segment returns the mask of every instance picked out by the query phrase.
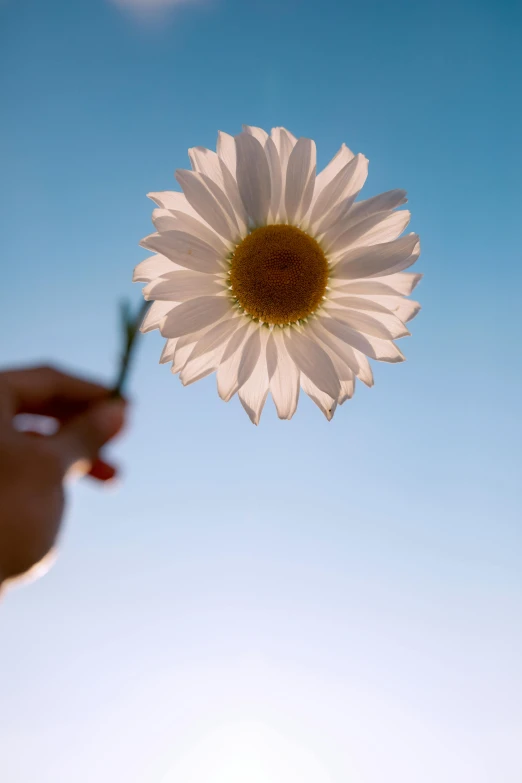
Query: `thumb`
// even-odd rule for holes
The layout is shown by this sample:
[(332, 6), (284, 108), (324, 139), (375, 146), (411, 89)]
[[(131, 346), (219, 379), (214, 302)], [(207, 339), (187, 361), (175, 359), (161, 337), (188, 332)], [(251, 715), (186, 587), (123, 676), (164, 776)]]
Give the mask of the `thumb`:
[(115, 399), (99, 403), (71, 420), (52, 438), (53, 444), (60, 454), (66, 471), (74, 464), (80, 461), (87, 461), (91, 463), (95, 460), (101, 447), (116, 435), (121, 429), (124, 423), (125, 411), (125, 402), (120, 399)]

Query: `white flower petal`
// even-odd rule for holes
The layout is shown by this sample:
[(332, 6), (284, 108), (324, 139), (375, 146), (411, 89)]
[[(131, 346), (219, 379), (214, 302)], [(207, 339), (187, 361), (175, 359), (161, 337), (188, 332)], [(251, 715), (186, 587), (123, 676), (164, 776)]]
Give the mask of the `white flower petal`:
[(345, 323), (352, 328), (365, 334), (370, 335), (384, 339), (394, 340), (402, 337), (408, 336), (410, 333), (404, 325), (396, 316), (391, 313), (381, 312), (375, 312), (371, 315), (367, 312), (344, 307), (334, 308), (333, 305), (327, 308), (327, 311), (330, 316)]
[(149, 198), (161, 208), (169, 210), (177, 210), (198, 218), (199, 214), (190, 204), (184, 194), (185, 193), (174, 191), (148, 192), (147, 197)]
[(180, 380), (185, 387), (203, 378), (216, 371), (218, 366), (224, 349), (224, 344), (202, 355), (194, 357), (193, 352), (180, 372)]
[[(347, 296), (338, 289), (333, 289), (329, 299), (325, 304), (325, 308), (333, 307), (335, 308), (339, 306), (357, 310), (363, 310), (384, 313), (390, 313), (391, 309), (381, 302), (375, 297), (355, 295)], [(397, 299), (401, 299), (401, 297), (396, 296)]]
[(359, 370), (356, 372), (357, 378), (370, 388), (374, 386), (374, 378), (371, 366), (367, 356), (359, 350), (345, 344), (346, 346), (350, 348), (354, 355), (359, 366)]
[(218, 155), (234, 178), (236, 177), (236, 169), (237, 165), (235, 139), (232, 135), (220, 131), (218, 132), (217, 151)]
[(216, 295), (223, 291), (225, 287), (222, 280), (214, 276), (187, 270), (181, 270), (168, 273), (161, 278), (156, 279), (143, 288), (143, 295), (146, 300), (162, 300), (174, 302), (183, 302), (195, 298), (203, 296)]
[(321, 193), (316, 197), (310, 218), (310, 223), (320, 225), (322, 219), (329, 214), (331, 210), (347, 197), (356, 195), (353, 191), (353, 180), (362, 167), (361, 161), (358, 157), (350, 160), (345, 165), (332, 179), (323, 189)]
[(163, 233), (174, 230), (186, 232), (191, 234), (205, 242), (215, 249), (220, 256), (227, 256), (233, 246), (231, 242), (225, 240), (200, 219), (179, 210), (158, 209), (153, 210), (152, 217), (153, 223), (158, 233)]
[[(214, 152), (201, 147), (189, 150), (189, 155), (194, 169), (206, 176), (216, 184), (220, 190), (216, 192), (216, 197), (224, 207), (235, 230), (236, 224), (241, 234), (245, 233), (247, 224), (247, 217), (240, 198), (236, 180), (222, 159)], [(227, 201), (223, 201), (221, 191), (225, 194)]]
[(300, 374), (294, 362), (289, 356), (285, 346), (282, 330), (274, 329), (269, 338), (267, 345), (267, 367), (270, 380), (270, 389), (279, 419), (290, 420), (294, 414), (298, 404), (300, 384)]
[(411, 293), (422, 277), (422, 274), (406, 273), (399, 272), (381, 277), (375, 277), (358, 280), (349, 281), (339, 280), (331, 280), (329, 284), (333, 286), (336, 292), (340, 292), (348, 294), (377, 295), (390, 295), (399, 294), (407, 296)]
[(343, 397), (343, 403), (349, 390), (349, 396), (352, 396), (355, 386), (355, 374), (344, 360), (333, 350), (327, 348), (325, 349), (332, 360), (335, 369), (339, 376), (341, 388), (340, 397)]
[(198, 340), (201, 339), (209, 327), (204, 328), (199, 330), (176, 338), (176, 345), (172, 370), (175, 373), (180, 371), (184, 367), (190, 356)]
[(144, 282), (148, 283), (158, 277), (181, 268), (165, 256), (160, 254), (156, 254), (140, 262), (135, 268), (133, 278), (133, 282)]
[[(417, 239), (410, 257), (404, 260), (404, 259), (400, 261), (391, 268), (386, 270), (387, 271), (383, 274), (390, 275), (401, 272), (406, 269), (413, 265), (418, 259), (420, 254), (420, 241), (417, 235), (412, 233), (408, 236)], [(377, 275), (374, 277), (378, 277)]]
[(303, 373), (320, 389), (334, 398), (338, 397), (340, 388), (338, 376), (328, 355), (315, 339), (309, 337), (294, 328), (284, 330), (285, 345), (289, 355), (299, 369)]
[(395, 307), (390, 307), (398, 318), (405, 323), (413, 319), (421, 310), (421, 306), (418, 301), (401, 299)]
[(233, 315), (232, 317), (217, 323), (205, 332), (197, 342), (190, 357), (190, 361), (194, 360), (210, 351), (214, 351), (218, 347), (223, 346), (223, 351), (226, 344), (232, 335), (238, 328), (242, 320), (239, 316)]
[(191, 216), (178, 211), (173, 211), (170, 213), (177, 221), (176, 229), (193, 235), (197, 238), (209, 245), (215, 250), (219, 257), (226, 257), (234, 245), (220, 236), (206, 224)]
[(177, 343), (175, 351), (171, 371), (174, 374), (179, 373), (185, 366), (196, 342), (192, 341), (185, 344)]
[(280, 161), (281, 171), (281, 198), (279, 210), (279, 220), (283, 222), (287, 220), (285, 204), (286, 178), (288, 163), (291, 153), (298, 140), (288, 131), (284, 128), (280, 127), (272, 128), (271, 137), (276, 147)]
[(424, 274), (416, 273), (405, 273), (399, 272), (380, 277), (375, 277), (371, 279), (375, 282), (382, 282), (394, 289), (397, 293), (405, 295), (410, 295), (422, 278)]
[(297, 138), (289, 131), (283, 127), (276, 127), (271, 130), (271, 136), (276, 146), (282, 165), (286, 172), (286, 167), (290, 155), (293, 148), (297, 142)]
[(177, 343), (179, 338), (172, 338), (166, 340), (160, 359), (160, 364), (162, 364), (173, 361), (175, 353)]
[(317, 237), (321, 237), (321, 245), (323, 245), (323, 239), (328, 236), (328, 242), (331, 237), (336, 237), (340, 232), (340, 227), (348, 214), (357, 196), (357, 192), (347, 198), (343, 199), (327, 214), (319, 218), (315, 225), (309, 224), (309, 230), (312, 235)]
[[(353, 310), (366, 310), (374, 313), (382, 313), (384, 316), (391, 315), (395, 316), (403, 325), (417, 315), (421, 308), (419, 303), (396, 294), (393, 296), (342, 296), (336, 299), (331, 299), (329, 304), (333, 307), (340, 305), (343, 307), (348, 307)], [(376, 314), (375, 317), (383, 323), (388, 323)], [(402, 335), (396, 334), (394, 338), (400, 336), (405, 338), (406, 334)], [(398, 323), (395, 327), (399, 328)]]
[(269, 389), (268, 381), (266, 377), (266, 367), (263, 359), (260, 358), (253, 373), (248, 381), (239, 390), (238, 395), (244, 409), (247, 413), (252, 423), (257, 426), (259, 422), (263, 408), (267, 398)]
[(190, 233), (179, 231), (170, 231), (160, 234), (152, 234), (140, 241), (142, 247), (158, 252), (180, 265), (191, 270), (210, 274), (214, 274), (223, 271), (220, 259), (215, 249)]
[(369, 161), (365, 156), (359, 153), (347, 164), (342, 176), (343, 188), (342, 193), (337, 202), (333, 204), (329, 210), (321, 216), (316, 212), (313, 219), (314, 225), (314, 232), (318, 235), (325, 234), (324, 240), (327, 244), (343, 230), (345, 216), (349, 215), (356, 197), (366, 181)]
[(316, 197), (313, 202), (316, 203), (323, 191), (332, 181), (337, 175), (354, 157), (354, 153), (343, 143), (340, 149), (323, 170), (317, 175), (316, 182)]
[(350, 213), (350, 224), (355, 225), (356, 223), (376, 214), (389, 211), (408, 202), (406, 191), (401, 189), (394, 189), (354, 204)]
[(223, 188), (223, 179), (219, 156), (213, 151), (201, 146), (190, 148), (188, 152), (189, 157), (193, 170), (207, 176)]
[[(232, 233), (229, 236), (232, 242), (237, 242), (240, 237), (238, 216), (225, 190), (209, 177), (203, 174), (201, 175), (206, 185), (224, 211)], [(224, 179), (229, 175), (227, 180), (234, 180), (226, 168), (222, 166), (223, 177)]]
[(394, 240), (404, 231), (410, 221), (411, 215), (407, 209), (395, 212), (378, 214), (365, 219), (341, 234), (329, 244), (325, 240), (323, 246), (326, 251), (333, 254), (344, 253), (353, 247), (369, 246)]
[(166, 337), (177, 337), (189, 334), (197, 331), (216, 322), (231, 310), (231, 304), (227, 297), (217, 296), (203, 296), (179, 304), (168, 314), (161, 328), (162, 335)]
[(333, 274), (334, 278), (349, 279), (376, 276), (388, 272), (401, 271), (415, 263), (420, 252), (417, 235), (413, 234), (392, 241), (376, 245), (349, 250), (338, 262), (334, 268)]
[(393, 342), (368, 335), (364, 335), (356, 330), (351, 328), (346, 324), (333, 318), (321, 317), (320, 321), (324, 328), (346, 343), (362, 353), (374, 359), (393, 363), (404, 361), (404, 356)]
[(217, 386), (219, 396), (225, 401), (229, 401), (238, 389), (238, 372), (239, 366), (242, 356), (242, 348), (248, 336), (253, 330), (253, 325), (245, 319), (245, 323), (237, 330), (228, 342), (219, 367), (217, 371)]
[(266, 141), (269, 137), (267, 132), (259, 127), (253, 126), (243, 125), (242, 127), (244, 132), (252, 136), (258, 140), (264, 148)]
[(234, 211), (240, 234), (240, 237), (244, 237), (248, 232), (248, 216), (245, 210), (239, 191), (236, 179), (230, 173), (223, 163), (223, 175), (225, 186), (225, 191), (229, 199), (231, 205)]
[(301, 373), (300, 378), (300, 382), (301, 386), (305, 392), (321, 410), (329, 422), (333, 418), (337, 405), (337, 397), (335, 399), (318, 388), (305, 374)]
[(288, 222), (292, 224), (307, 212), (313, 193), (307, 192), (308, 203), (303, 201), (311, 175), (315, 177), (316, 153), (315, 141), (304, 138), (300, 138), (291, 152), (286, 173), (285, 202), (285, 209)]
[(271, 197), (269, 217), (273, 222), (277, 221), (280, 213), (282, 186), (282, 176), (281, 165), (278, 152), (272, 137), (268, 137), (264, 147), (269, 167), (271, 183)]
[(237, 180), (239, 192), (246, 212), (254, 226), (260, 226), (266, 224), (270, 207), (271, 193), (271, 183), (269, 165), (263, 148), (256, 138), (247, 133), (241, 133), (236, 138), (237, 170)]
[(405, 300), (401, 295), (380, 296), (360, 296), (332, 298), (330, 302), (332, 306), (340, 305), (353, 309), (370, 311), (376, 313), (391, 314), (404, 324), (417, 315), (421, 308), (418, 302), (411, 300)]
[(347, 400), (352, 398), (355, 390), (355, 379), (354, 378), (350, 379), (341, 381), (341, 391), (340, 395), (338, 399), (338, 404), (341, 405)]
[(152, 217), (152, 221), (156, 231), (160, 233), (164, 231), (174, 230), (179, 228), (179, 221), (175, 218), (170, 210), (159, 208), (153, 210)]
[(362, 353), (346, 343), (324, 328), (320, 319), (316, 318), (311, 320), (308, 326), (323, 346), (328, 349), (329, 354), (335, 353), (352, 371), (359, 379), (369, 387), (372, 387), (374, 383), (372, 370), (367, 357)]
[(312, 226), (330, 213), (331, 210), (343, 199), (346, 182), (346, 176), (351, 164), (347, 164), (344, 168), (339, 171), (333, 179), (322, 191), (315, 199), (309, 220), (310, 225)]
[[(339, 396), (337, 399), (338, 404), (342, 404), (348, 399), (352, 397), (355, 389), (355, 374), (349, 367), (345, 361), (334, 351), (328, 348), (324, 348), (330, 357), (340, 380), (340, 391)], [(330, 337), (334, 338), (331, 334)]]
[(276, 343), (274, 335), (274, 330), (272, 330), (267, 341), (266, 350), (266, 355), (267, 369), (269, 380), (272, 378), (277, 368), (278, 360), (278, 352)]
[(368, 172), (369, 161), (362, 153), (358, 153), (349, 164), (351, 174), (346, 185), (344, 192), (344, 199), (358, 194), (364, 185), (367, 178)]
[(242, 354), (238, 370), (238, 388), (241, 388), (244, 383), (249, 379), (255, 367), (261, 351), (261, 337), (260, 333), (261, 329), (259, 327), (255, 329), (247, 340), (242, 350)]
[[(357, 309), (379, 309), (382, 313), (383, 309), (387, 312), (391, 312), (404, 323), (414, 318), (421, 311), (421, 305), (417, 301), (405, 299), (401, 296), (397, 294), (391, 295), (376, 295), (370, 297), (360, 296), (356, 297), (358, 304)], [(370, 302), (370, 307), (365, 304), (360, 304), (361, 302), (366, 303)]]
[[(307, 326), (321, 345), (331, 358), (334, 353), (349, 370), (356, 374), (359, 374), (360, 368), (360, 364), (353, 348), (352, 348), (337, 338), (323, 327), (321, 321), (317, 318), (310, 320)], [(343, 376), (338, 374), (340, 378)]]
[(354, 373), (343, 359), (334, 351), (324, 346), (324, 343), (320, 343), (330, 357), (340, 380), (341, 384), (345, 381), (354, 381)]
[(231, 218), (232, 208), (224, 193), (212, 180), (200, 173), (184, 170), (177, 170), (176, 178), (182, 188), (186, 198), (200, 216), (221, 236), (233, 242), (237, 239), (238, 227)]
[(236, 146), (234, 137), (222, 132), (218, 132), (217, 153), (220, 159), (220, 164), (223, 178), (224, 188), (231, 205), (235, 212), (241, 236), (244, 236), (247, 230), (248, 219), (240, 196), (236, 179), (237, 169), (237, 165)]
[(179, 350), (189, 345), (194, 346), (198, 339), (202, 337), (208, 329), (208, 326), (200, 329), (194, 332), (190, 332), (177, 338), (177, 346), (176, 350)]
[(267, 330), (263, 329), (261, 331), (261, 351), (255, 367), (247, 381), (239, 388), (238, 395), (241, 403), (253, 424), (257, 425), (259, 421), (269, 390), (269, 382), (267, 368), (266, 352)]
[(227, 345), (223, 358), (223, 362), (227, 361), (230, 357), (234, 355), (238, 349), (246, 340), (258, 327), (250, 320), (244, 319), (244, 323), (240, 327), (236, 333), (232, 336)]
[(297, 214), (296, 219), (303, 228), (303, 230), (308, 230), (308, 216), (315, 189), (316, 171), (314, 165), (304, 190), (300, 208)]
[(161, 323), (166, 316), (175, 306), (172, 302), (158, 301), (160, 302), (153, 302), (148, 309), (140, 327), (140, 332), (145, 333), (151, 331), (160, 327)]
[[(414, 318), (422, 309), (420, 303), (414, 300), (409, 300), (397, 294), (391, 295), (380, 295), (368, 297), (364, 296), (356, 297), (360, 300), (363, 299), (372, 301), (374, 305), (386, 308), (386, 310), (392, 313), (404, 323), (406, 323)], [(362, 309), (368, 309), (365, 307)]]

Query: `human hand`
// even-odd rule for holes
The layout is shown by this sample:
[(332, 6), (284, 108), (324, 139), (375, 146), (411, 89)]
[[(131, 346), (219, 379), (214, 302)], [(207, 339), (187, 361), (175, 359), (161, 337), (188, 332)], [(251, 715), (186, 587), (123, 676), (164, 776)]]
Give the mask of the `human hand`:
[[(64, 505), (63, 479), (72, 466), (80, 463), (93, 478), (104, 481), (115, 477), (116, 469), (98, 457), (101, 447), (118, 433), (124, 424), (125, 404), (123, 400), (110, 398), (110, 390), (102, 386), (68, 375), (48, 366), (0, 372), (0, 583), (25, 574), (39, 564), (53, 549), (60, 528)], [(51, 417), (59, 423), (55, 434), (45, 436), (16, 429), (14, 418), (19, 414), (30, 414)]]

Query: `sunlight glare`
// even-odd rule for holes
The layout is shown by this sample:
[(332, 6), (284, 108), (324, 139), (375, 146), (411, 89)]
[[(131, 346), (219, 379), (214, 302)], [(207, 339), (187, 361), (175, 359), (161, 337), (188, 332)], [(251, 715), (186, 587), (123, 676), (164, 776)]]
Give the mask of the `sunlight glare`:
[(301, 747), (261, 723), (242, 722), (224, 725), (196, 743), (178, 760), (161, 783), (245, 783), (326, 783), (331, 783), (331, 778), (315, 756), (308, 749)]

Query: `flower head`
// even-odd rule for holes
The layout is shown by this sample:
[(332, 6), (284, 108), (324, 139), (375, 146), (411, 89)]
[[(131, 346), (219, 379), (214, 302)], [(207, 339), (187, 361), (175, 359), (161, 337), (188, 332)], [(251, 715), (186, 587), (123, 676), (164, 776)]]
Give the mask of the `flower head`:
[(330, 420), (337, 406), (352, 396), (356, 377), (371, 387), (373, 380), (368, 358), (390, 362), (405, 360), (394, 340), (409, 334), (405, 324), (421, 309), (419, 303), (406, 299), (422, 276), (403, 272), (414, 264), (420, 253), (418, 235), (401, 236), (410, 220), (410, 212), (395, 209), (406, 202), (404, 190), (393, 190), (362, 201), (355, 201), (367, 177), (368, 160), (361, 154), (354, 155), (344, 144), (323, 171), (316, 175), (316, 149), (313, 140), (295, 137), (284, 128), (274, 128), (270, 135), (261, 129), (247, 126), (237, 137), (219, 132), (216, 152), (199, 147), (189, 150), (192, 171), (178, 170), (175, 175), (183, 192), (166, 191), (148, 194), (158, 207), (152, 212), (156, 232), (140, 242), (155, 254), (135, 267), (134, 280), (145, 282), (144, 298), (154, 301), (143, 323), (142, 332), (157, 328), (167, 340), (160, 362), (169, 362), (185, 386), (216, 371), (219, 396), (227, 402), (236, 392), (253, 423), (258, 423), (269, 390), (280, 418), (290, 419), (296, 410), (300, 387), (309, 395)]

